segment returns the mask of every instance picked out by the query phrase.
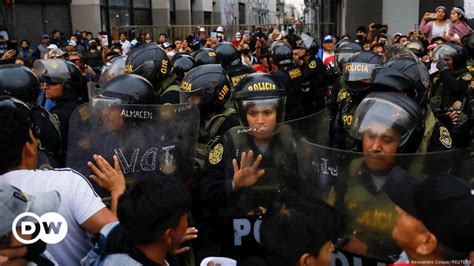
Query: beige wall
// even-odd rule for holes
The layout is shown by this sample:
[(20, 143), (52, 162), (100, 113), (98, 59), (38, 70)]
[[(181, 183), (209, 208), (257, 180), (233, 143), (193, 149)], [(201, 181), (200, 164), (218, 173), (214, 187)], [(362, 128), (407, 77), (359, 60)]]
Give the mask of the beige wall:
[(71, 19), (72, 27), (73, 31), (79, 30), (80, 31), (84, 30), (91, 31), (95, 34), (99, 32), (101, 29), (100, 4), (100, 0), (72, 0), (71, 7)]

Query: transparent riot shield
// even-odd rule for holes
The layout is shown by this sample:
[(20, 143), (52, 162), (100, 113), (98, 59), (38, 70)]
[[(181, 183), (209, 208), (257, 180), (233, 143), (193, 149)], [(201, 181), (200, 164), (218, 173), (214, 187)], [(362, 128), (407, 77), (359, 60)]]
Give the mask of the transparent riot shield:
[(196, 106), (190, 104), (172, 105), (121, 105), (111, 101), (93, 101), (77, 108), (71, 116), (68, 145), (67, 166), (79, 171), (85, 176), (89, 176), (91, 172), (87, 165), (87, 161), (93, 161), (92, 156), (98, 153), (111, 162), (113, 154), (118, 157), (120, 165), (128, 183), (132, 183), (152, 172), (165, 176), (180, 178), (184, 181), (192, 176), (194, 155), (199, 123), (199, 112)]
[(396, 166), (403, 168), (412, 175), (421, 180), (433, 175), (443, 173), (451, 174), (462, 178), (473, 184), (474, 178), (473, 163), (467, 150), (459, 150), (422, 154), (411, 154), (389, 155), (362, 153), (338, 150), (300, 140), (297, 145), (299, 169), (299, 176), (301, 180), (301, 193), (309, 193), (336, 207), (341, 215), (343, 228), (337, 242), (339, 250), (334, 256), (334, 260), (338, 260), (343, 265), (376, 265), (396, 261), (401, 252), (392, 238), (392, 233), (397, 217), (394, 204), (387, 196), (386, 191), (390, 182), (387, 182), (390, 171)]
[[(309, 116), (279, 124), (271, 123), (261, 124), (257, 127), (235, 127), (229, 130), (223, 137), (223, 141), (215, 146), (211, 151), (210, 156), (217, 161), (222, 157), (222, 180), (226, 185), (221, 188), (226, 194), (227, 201), (221, 205), (216, 220), (220, 222), (218, 226), (221, 230), (223, 255), (238, 259), (253, 255), (259, 255), (259, 239), (258, 230), (261, 217), (271, 205), (280, 192), (284, 190), (293, 190), (298, 192), (301, 188), (298, 176), (297, 142), (304, 140), (311, 140), (327, 146), (329, 138), (329, 118), (327, 110)], [(258, 169), (264, 170), (264, 174), (256, 182), (234, 190), (230, 189), (235, 174), (232, 162), (235, 158), (239, 167), (243, 168), (241, 158), (243, 153), (248, 154), (252, 150), (254, 154), (253, 160), (259, 155), (263, 155)], [(210, 171), (215, 171), (212, 166)]]

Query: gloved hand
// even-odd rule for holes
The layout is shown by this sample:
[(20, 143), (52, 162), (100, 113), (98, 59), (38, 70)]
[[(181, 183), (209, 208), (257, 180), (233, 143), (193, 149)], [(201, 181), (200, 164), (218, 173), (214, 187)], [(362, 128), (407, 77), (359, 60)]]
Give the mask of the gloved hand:
[(444, 70), (449, 70), (449, 66), (447, 64), (444, 60), (440, 60), (437, 64), (436, 66), (439, 72), (446, 71)]

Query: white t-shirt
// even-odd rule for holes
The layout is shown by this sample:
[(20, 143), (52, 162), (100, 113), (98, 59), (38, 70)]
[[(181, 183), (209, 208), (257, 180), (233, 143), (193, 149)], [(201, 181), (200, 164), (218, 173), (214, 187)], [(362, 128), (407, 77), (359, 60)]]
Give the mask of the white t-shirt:
[(63, 169), (47, 170), (18, 170), (12, 171), (0, 176), (0, 181), (17, 187), (24, 192), (32, 195), (56, 190), (60, 195), (61, 201), (58, 213), (64, 217), (68, 226), (68, 231), (65, 239), (57, 244), (48, 244), (47, 251), (52, 255), (59, 265), (79, 265), (80, 261), (92, 247), (90, 235), (79, 226), (100, 210), (105, 207), (100, 198), (97, 194), (88, 180), (77, 172), (68, 168)]
[(449, 32), (449, 28), (450, 24), (448, 23), (447, 23), (443, 26), (437, 26), (433, 21), (432, 30), (432, 38), (437, 37), (442, 37)]
[(121, 45), (122, 45), (121, 47), (123, 51), (123, 54), (125, 54), (129, 51), (131, 47), (131, 43), (127, 40), (123, 41), (125, 42), (120, 41)]

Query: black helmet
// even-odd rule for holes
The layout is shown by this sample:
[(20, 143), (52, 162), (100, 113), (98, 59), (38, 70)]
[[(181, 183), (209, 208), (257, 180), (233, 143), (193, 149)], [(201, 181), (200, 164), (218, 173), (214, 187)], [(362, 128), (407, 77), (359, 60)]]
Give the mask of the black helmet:
[(229, 66), (237, 63), (240, 62), (240, 55), (236, 48), (229, 42), (224, 42), (217, 44), (214, 48), (217, 55), (217, 59), (221, 65), (225, 68)]
[(277, 122), (283, 122), (285, 111), (286, 90), (280, 87), (280, 83), (272, 76), (268, 74), (258, 73), (252, 73), (239, 82), (235, 89), (233, 96), (234, 103), (242, 125), (245, 126), (249, 126), (246, 114), (249, 107), (264, 105), (271, 105), (277, 107)]
[(128, 58), (126, 59), (125, 72), (126, 73), (139, 75), (145, 78), (158, 90), (161, 88), (160, 83), (164, 81), (168, 76), (171, 71), (171, 64), (167, 55), (165, 51), (161, 48), (154, 42), (142, 45), (138, 47), (131, 50), (128, 54)]
[(468, 51), (470, 55), (471, 58), (474, 58), (474, 32), (471, 32), (471, 33), (467, 35), (462, 38), (462, 42), (464, 46)]
[(20, 65), (9, 64), (7, 65), (0, 65), (0, 87), (2, 95), (8, 95), (16, 98), (28, 103), (31, 103), (36, 101), (38, 97), (41, 90), (39, 81), (37, 76), (28, 68)]
[(336, 66), (340, 72), (342, 69), (343, 65), (349, 61), (349, 60), (355, 53), (363, 50), (361, 46), (357, 42), (349, 40), (342, 40), (336, 45), (335, 54), (335, 60)]
[(431, 58), (436, 61), (438, 60), (442, 60), (447, 56), (452, 58), (453, 64), (453, 68), (457, 70), (463, 68), (466, 64), (469, 57), (469, 54), (466, 48), (458, 44), (450, 42), (446, 42), (437, 46), (433, 51)]
[(428, 95), (430, 82), (430, 77), (428, 71), (425, 66), (412, 52), (409, 51), (405, 54), (400, 54), (392, 58), (383, 66), (376, 69), (374, 73), (374, 79), (373, 83), (375, 88), (377, 89), (401, 92), (404, 91), (421, 106), (425, 105), (428, 99)]
[(149, 81), (142, 77), (138, 75), (134, 74), (124, 74), (126, 75), (121, 75), (109, 81), (103, 89), (102, 94), (94, 98), (92, 102), (99, 102), (103, 101), (118, 104), (155, 104), (155, 99), (154, 90), (152, 85)]
[[(370, 130), (372, 134), (380, 135), (384, 133), (388, 128), (393, 129), (399, 134), (400, 138), (398, 142), (398, 152), (407, 152), (403, 147), (415, 148), (419, 145), (409, 145), (414, 147), (408, 147), (408, 143), (411, 136), (414, 131), (420, 132), (423, 127), (424, 121), (424, 115), (420, 106), (410, 98), (404, 95), (398, 93), (382, 92), (374, 92), (367, 95), (358, 106), (353, 117), (353, 122), (350, 129), (350, 135), (356, 139), (361, 140), (366, 130)], [(375, 122), (378, 126), (374, 126)]]
[(125, 73), (125, 66), (127, 58), (126, 54), (121, 56), (116, 56), (114, 57), (110, 60), (102, 67), (99, 82), (100, 87), (103, 88), (107, 82), (114, 78), (115, 77), (121, 75)]
[(217, 54), (216, 54), (215, 50), (214, 50), (210, 48), (202, 48), (200, 49), (192, 54), (192, 55), (194, 58), (197, 66), (208, 64), (218, 64)]
[(285, 44), (281, 44), (273, 47), (272, 52), (272, 59), (274, 64), (278, 66), (289, 65), (293, 63), (293, 52), (290, 46), (289, 46)]
[(370, 88), (373, 78), (373, 73), (376, 68), (380, 65), (382, 61), (382, 57), (374, 52), (366, 51), (362, 51), (354, 54), (348, 61), (344, 66), (343, 73), (343, 78), (347, 86), (350, 93), (354, 96), (358, 94), (366, 91)]
[(194, 58), (190, 55), (186, 53), (177, 53), (173, 58), (172, 60), (173, 72), (176, 76), (176, 80), (182, 81), (182, 80), (186, 74), (188, 72), (193, 68), (195, 67), (195, 62)]
[(204, 117), (224, 106), (224, 105), (230, 97), (231, 93), (231, 84), (227, 74), (222, 66), (218, 64), (207, 64), (205, 65), (197, 66), (187, 73), (181, 85), (180, 100), (181, 103), (186, 103), (190, 101), (189, 98), (192, 96), (199, 96), (200, 100), (199, 105), (202, 117)]
[(40, 81), (47, 83), (59, 83), (63, 84), (64, 96), (66, 98), (70, 98), (75, 97), (77, 92), (83, 84), (83, 78), (79, 68), (75, 64), (71, 62), (66, 61), (63, 59), (46, 59), (42, 60), (37, 60), (34, 62), (33, 69), (34, 73), (38, 75)]
[(401, 46), (408, 49), (413, 52), (416, 56), (420, 58), (424, 56), (425, 52), (425, 50), (423, 45), (420, 41), (416, 40), (410, 40), (406, 42)]

